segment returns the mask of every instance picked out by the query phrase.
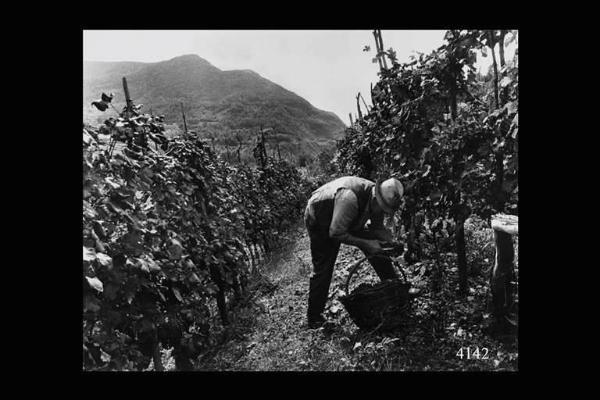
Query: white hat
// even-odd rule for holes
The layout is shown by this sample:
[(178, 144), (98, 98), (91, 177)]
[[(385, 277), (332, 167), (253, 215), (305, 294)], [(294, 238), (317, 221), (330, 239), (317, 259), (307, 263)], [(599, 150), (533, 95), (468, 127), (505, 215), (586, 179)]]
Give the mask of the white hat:
[(403, 186), (399, 180), (395, 178), (391, 178), (382, 182), (379, 178), (377, 181), (375, 187), (375, 191), (376, 199), (379, 205), (386, 213), (391, 214), (395, 212), (400, 207), (404, 191)]

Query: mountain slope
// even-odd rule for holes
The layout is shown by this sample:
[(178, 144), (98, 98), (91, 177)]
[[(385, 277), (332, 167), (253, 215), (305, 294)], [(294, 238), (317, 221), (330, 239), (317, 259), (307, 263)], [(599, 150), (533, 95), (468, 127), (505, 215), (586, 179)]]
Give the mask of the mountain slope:
[(114, 106), (120, 110), (124, 104), (122, 77), (126, 76), (131, 97), (136, 104), (144, 104), (143, 111), (165, 114), (167, 123), (175, 123), (182, 126), (180, 102), (184, 104), (188, 128), (200, 131), (209, 131), (222, 138), (233, 129), (247, 128), (254, 131), (261, 126), (273, 128), (279, 143), (308, 144), (311, 149), (316, 149), (314, 143), (330, 143), (341, 135), (345, 125), (335, 114), (315, 108), (305, 99), (249, 70), (238, 70), (222, 71), (196, 55), (187, 55), (156, 63), (124, 62), (84, 62), (84, 122), (97, 124), (108, 116), (92, 108), (90, 103), (98, 99), (102, 91), (115, 93)]

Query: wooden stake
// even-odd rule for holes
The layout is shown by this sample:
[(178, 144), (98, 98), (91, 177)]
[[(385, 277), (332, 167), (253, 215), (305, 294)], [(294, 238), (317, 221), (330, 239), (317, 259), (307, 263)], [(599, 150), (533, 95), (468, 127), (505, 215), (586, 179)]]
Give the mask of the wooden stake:
[[(377, 30), (378, 34), (379, 43), (380, 51), (383, 52), (384, 50), (381, 33), (381, 30)], [(387, 64), (386, 58), (384, 53), (382, 56), (382, 59), (384, 66), (385, 69), (388, 69)]]
[(365, 100), (361, 93), (359, 91), (359, 95), (362, 100), (363, 103), (368, 114), (369, 110), (370, 112), (368, 105), (367, 105)]
[(494, 230), (494, 235), (496, 250), (495, 261), (490, 281), (494, 317), (499, 324), (504, 325), (506, 317), (513, 303), (513, 287), (511, 283), (514, 279), (514, 250), (512, 236), (518, 234), (518, 217), (504, 214), (496, 214), (492, 220), (492, 227)]
[(498, 69), (497, 64), (494, 47), (495, 47), (495, 40), (493, 30), (488, 30), (488, 36), (489, 46), (491, 50), (493, 70), (494, 70), (494, 91), (495, 109), (499, 109), (499, 99), (498, 76)]
[(377, 30), (374, 30), (373, 33), (375, 39), (376, 49), (376, 53), (378, 62), (381, 70), (383, 69), (383, 65), (380, 57), (379, 56), (380, 51), (378, 38), (377, 34)]
[(128, 88), (127, 81), (125, 77), (123, 77), (122, 80), (126, 101), (126, 105), (127, 117), (129, 117), (129, 113), (133, 111), (133, 102), (132, 102)]
[(183, 117), (184, 129), (185, 134), (187, 134), (187, 127), (185, 115), (182, 101), (180, 104), (181, 108), (182, 116)]
[(359, 100), (360, 92), (356, 97), (357, 107), (359, 119), (360, 121), (363, 118), (360, 106)]
[(160, 349), (158, 341), (157, 341), (154, 346), (153, 351), (154, 371), (164, 371), (164, 367), (162, 364), (162, 359), (160, 351)]

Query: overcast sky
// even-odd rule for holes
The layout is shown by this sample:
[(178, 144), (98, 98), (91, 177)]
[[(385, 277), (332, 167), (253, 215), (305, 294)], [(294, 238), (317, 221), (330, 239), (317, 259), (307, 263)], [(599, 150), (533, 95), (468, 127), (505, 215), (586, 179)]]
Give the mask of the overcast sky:
[[(152, 31), (130, 30), (94, 30), (83, 32), (83, 53), (85, 61), (132, 61), (153, 62), (165, 60), (185, 54), (196, 54), (222, 70), (249, 69), (299, 95), (318, 108), (336, 113), (345, 123), (349, 123), (348, 113), (356, 113), (356, 94), (360, 91), (370, 105), (369, 87), (377, 81), (378, 64), (370, 62), (374, 56), (374, 39), (371, 30), (248, 30), (244, 31), (224, 30), (205, 31), (165, 30)], [(441, 45), (445, 31), (421, 30), (382, 30), (384, 49), (394, 48), (400, 62), (407, 61), (409, 56), (417, 51), (427, 53)], [(491, 63), (491, 56), (486, 58), (478, 57), (478, 66), (484, 72)], [(508, 60), (514, 53), (514, 45), (507, 49)], [(370, 52), (361, 51), (366, 44), (372, 48)]]

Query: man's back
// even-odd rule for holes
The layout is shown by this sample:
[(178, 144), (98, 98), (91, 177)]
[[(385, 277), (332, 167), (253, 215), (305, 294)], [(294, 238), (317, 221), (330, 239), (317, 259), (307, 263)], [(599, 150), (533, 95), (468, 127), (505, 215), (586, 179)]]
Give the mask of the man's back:
[(372, 194), (372, 189), (376, 183), (363, 178), (350, 176), (346, 176), (334, 180), (320, 187), (314, 191), (308, 203), (307, 216), (307, 224), (315, 226), (319, 226), (323, 229), (329, 229), (332, 218), (336, 193), (341, 189), (348, 189), (353, 192), (356, 197), (357, 203), (357, 218), (363, 213)]
[(370, 191), (373, 186), (374, 186), (374, 182), (363, 178), (351, 176), (344, 176), (327, 183), (317, 189), (313, 193), (313, 195), (318, 192), (321, 193), (322, 198), (328, 198), (333, 199), (336, 192), (339, 188), (347, 188), (352, 190), (357, 194), (364, 191)]

